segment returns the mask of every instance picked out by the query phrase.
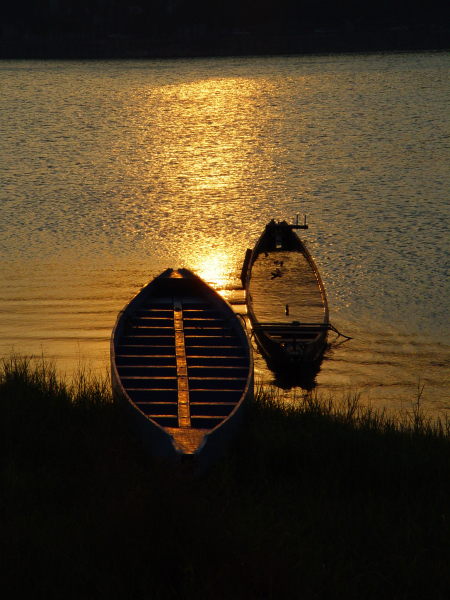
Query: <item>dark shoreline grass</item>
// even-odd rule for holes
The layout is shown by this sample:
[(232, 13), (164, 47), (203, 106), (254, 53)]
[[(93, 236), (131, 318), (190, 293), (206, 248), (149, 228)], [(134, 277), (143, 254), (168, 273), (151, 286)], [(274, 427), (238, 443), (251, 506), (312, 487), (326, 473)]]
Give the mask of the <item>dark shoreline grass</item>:
[(177, 477), (166, 465), (147, 460), (111, 401), (108, 381), (96, 379), (81, 369), (72, 385), (59, 380), (53, 364), (16, 357), (3, 360), (0, 370), (0, 587), (3, 597), (174, 599), (353, 598), (449, 598), (450, 589), (450, 503), (450, 423), (428, 420), (417, 403), (410, 413), (395, 417), (360, 405), (356, 394), (335, 401), (307, 394), (288, 407), (279, 403), (273, 390), (260, 388), (245, 427), (229, 455), (200, 480), (190, 481)]

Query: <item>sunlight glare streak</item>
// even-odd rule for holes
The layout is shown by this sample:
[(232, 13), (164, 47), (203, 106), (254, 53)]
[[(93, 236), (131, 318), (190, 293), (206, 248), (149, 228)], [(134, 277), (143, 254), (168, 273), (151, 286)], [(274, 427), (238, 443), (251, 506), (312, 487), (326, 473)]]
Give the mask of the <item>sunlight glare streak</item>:
[(204, 254), (200, 251), (196, 256), (190, 256), (190, 261), (191, 267), (199, 277), (216, 289), (220, 289), (228, 287), (232, 284), (232, 272), (234, 265), (234, 257), (223, 250), (212, 250), (210, 253)]

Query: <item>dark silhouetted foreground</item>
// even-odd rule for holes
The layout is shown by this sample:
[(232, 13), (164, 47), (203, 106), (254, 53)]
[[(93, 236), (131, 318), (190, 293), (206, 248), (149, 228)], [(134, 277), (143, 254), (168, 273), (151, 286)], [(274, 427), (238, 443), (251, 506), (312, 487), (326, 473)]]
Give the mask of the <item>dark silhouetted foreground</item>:
[(450, 587), (449, 501), (450, 483), (450, 442), (448, 422), (431, 424), (416, 405), (409, 415), (396, 419), (360, 406), (355, 395), (334, 403), (309, 395), (299, 398), (296, 407), (282, 408), (273, 393), (260, 391), (248, 418), (248, 423), (232, 453), (201, 480), (191, 481), (179, 477), (163, 464), (148, 463), (110, 400), (107, 382), (93, 380), (81, 371), (72, 387), (58, 381), (53, 366), (15, 358), (4, 361), (0, 371), (0, 588), (4, 598), (187, 599), (324, 598), (447, 598)]

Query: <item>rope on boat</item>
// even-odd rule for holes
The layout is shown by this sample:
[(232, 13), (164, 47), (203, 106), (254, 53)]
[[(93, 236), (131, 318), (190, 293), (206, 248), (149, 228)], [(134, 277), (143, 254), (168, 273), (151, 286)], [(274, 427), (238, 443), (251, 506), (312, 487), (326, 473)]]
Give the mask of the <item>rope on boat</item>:
[(343, 337), (349, 340), (353, 339), (354, 338), (341, 333), (330, 323), (328, 324), (328, 328), (338, 334), (338, 337)]
[(243, 324), (245, 329), (247, 330), (247, 323), (244, 316), (243, 315), (239, 313), (235, 313), (238, 317), (239, 318), (240, 318)]

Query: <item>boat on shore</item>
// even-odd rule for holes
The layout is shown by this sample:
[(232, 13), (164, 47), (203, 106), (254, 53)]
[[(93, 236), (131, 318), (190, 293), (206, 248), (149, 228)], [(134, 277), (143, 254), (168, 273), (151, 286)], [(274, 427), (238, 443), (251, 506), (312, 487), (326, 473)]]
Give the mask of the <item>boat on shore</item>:
[(194, 470), (201, 473), (224, 452), (242, 423), (245, 404), (253, 398), (254, 382), (252, 347), (243, 321), (219, 294), (193, 273), (185, 269), (167, 269), (141, 290), (119, 314), (111, 336), (111, 375), (114, 400), (126, 407), (137, 437), (147, 453), (153, 457), (191, 464)]
[(304, 224), (299, 224), (297, 216), (297, 224), (289, 224), (285, 221), (268, 223), (252, 251), (248, 250), (241, 278), (246, 292), (247, 311), (258, 346), (271, 368), (295, 371), (318, 362), (322, 356), (326, 346), (328, 332), (330, 328), (328, 303), (325, 288), (314, 260), (304, 243), (294, 231), (300, 229), (307, 229), (306, 218)]

